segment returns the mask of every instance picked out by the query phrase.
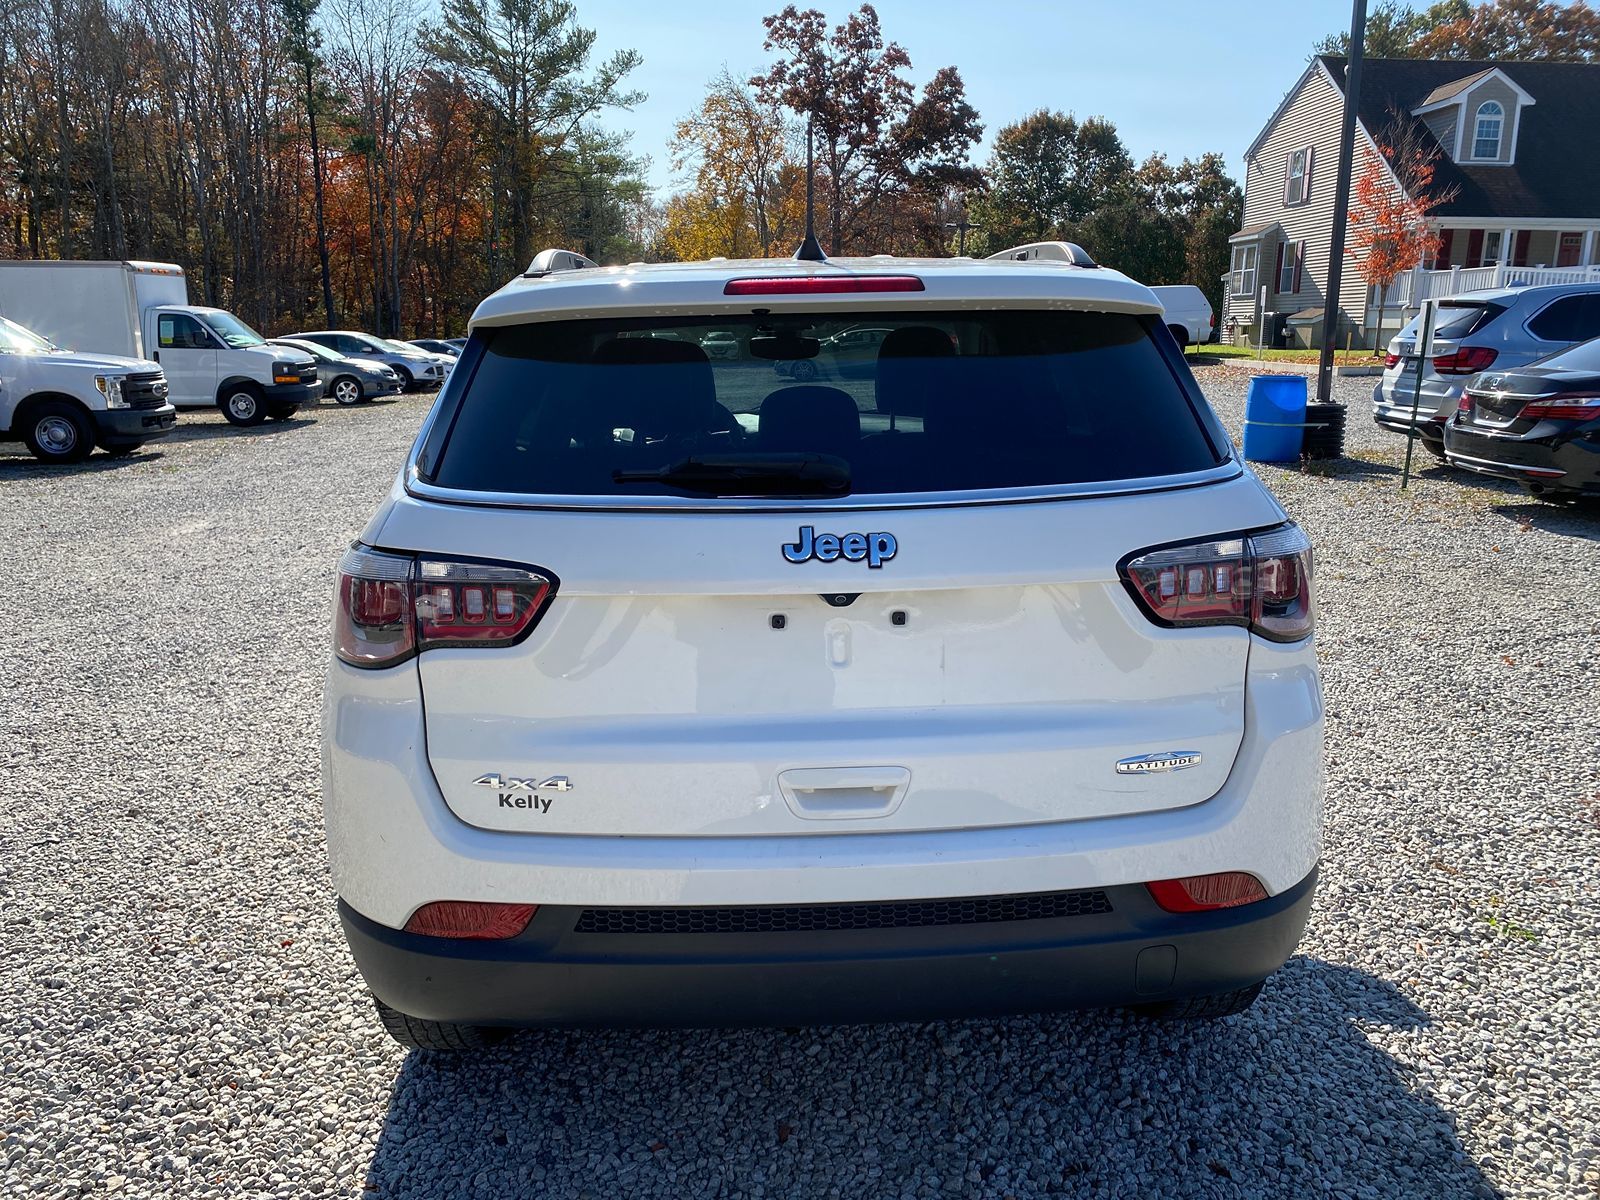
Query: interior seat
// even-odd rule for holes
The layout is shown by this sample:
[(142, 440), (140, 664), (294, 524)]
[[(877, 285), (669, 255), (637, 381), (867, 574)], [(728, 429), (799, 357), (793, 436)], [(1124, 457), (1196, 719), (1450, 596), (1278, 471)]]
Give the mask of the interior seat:
[(765, 398), (759, 409), (759, 437), (762, 450), (824, 453), (851, 460), (859, 444), (861, 431), (859, 410), (853, 397), (838, 388), (816, 385), (797, 385), (775, 391)]

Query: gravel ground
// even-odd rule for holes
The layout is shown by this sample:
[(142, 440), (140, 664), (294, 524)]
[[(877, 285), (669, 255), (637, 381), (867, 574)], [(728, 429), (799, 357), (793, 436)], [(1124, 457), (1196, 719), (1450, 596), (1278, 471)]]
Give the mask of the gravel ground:
[[(1599, 787), (1595, 764), (1600, 515), (1557, 510), (1428, 465), (1409, 492), (1398, 491), (1399, 442), (1352, 410), (1351, 459), (1327, 470), (1261, 469), (1317, 542), (1329, 724), (1330, 808), (1322, 888), (1306, 941), (1249, 1014), (1208, 1026), (1158, 1027), (1111, 1013), (804, 1032), (529, 1033), (478, 1059), (405, 1056), (378, 1031), (332, 917), (318, 799), (317, 718), (331, 566), (384, 490), (428, 402), (414, 397), (247, 432), (191, 415), (157, 452), (50, 470), (0, 448), (0, 535), (7, 550), (0, 649), (0, 748), (7, 816), (0, 828), (0, 1007), (9, 1028), (0, 1068), (5, 1194), (23, 1196), (766, 1196), (1600, 1196)], [(1211, 367), (1202, 381), (1236, 432), (1247, 369)], [(1371, 381), (1352, 380), (1340, 391), (1359, 406)]]

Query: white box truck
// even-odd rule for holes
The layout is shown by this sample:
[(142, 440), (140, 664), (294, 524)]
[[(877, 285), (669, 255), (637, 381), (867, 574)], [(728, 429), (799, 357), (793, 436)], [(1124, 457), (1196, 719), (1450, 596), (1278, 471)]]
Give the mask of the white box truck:
[(167, 400), (168, 385), (158, 364), (131, 357), (66, 352), (20, 324), (0, 317), (0, 440), (22, 440), (40, 462), (61, 464), (81, 462), (98, 446), (116, 458), (170, 433), (176, 421), (175, 409)]
[(171, 402), (180, 409), (219, 407), (235, 425), (256, 425), (269, 418), (282, 420), (320, 397), (316, 361), (303, 352), (267, 344), (261, 336), (226, 310), (189, 304), (184, 270), (175, 264), (135, 261), (76, 261), (16, 260), (0, 262), (0, 314), (58, 344), (75, 350), (155, 360), (166, 374)]

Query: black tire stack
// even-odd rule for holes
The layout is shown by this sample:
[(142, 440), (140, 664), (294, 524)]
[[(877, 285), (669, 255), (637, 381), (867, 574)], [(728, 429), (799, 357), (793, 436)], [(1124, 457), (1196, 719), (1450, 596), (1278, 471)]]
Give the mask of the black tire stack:
[(1302, 457), (1311, 460), (1324, 460), (1340, 458), (1343, 454), (1347, 408), (1343, 405), (1332, 403), (1324, 404), (1310, 403), (1306, 410)]

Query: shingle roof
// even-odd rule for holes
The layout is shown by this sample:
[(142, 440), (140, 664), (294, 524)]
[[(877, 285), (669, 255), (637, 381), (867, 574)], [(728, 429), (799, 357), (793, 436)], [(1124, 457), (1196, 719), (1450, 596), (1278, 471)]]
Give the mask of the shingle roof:
[(1424, 107), (1450, 98), (1458, 94), (1490, 73), (1495, 68), (1490, 67), (1467, 75), (1452, 82), (1435, 88), (1414, 107)]
[[(1368, 59), (1363, 63), (1359, 117), (1369, 134), (1375, 135), (1388, 123), (1391, 107), (1408, 113), (1443, 90), (1460, 83), (1457, 93), (1495, 66), (1537, 101), (1520, 113), (1515, 164), (1507, 166), (1459, 165), (1444, 154), (1434, 176), (1439, 187), (1455, 186), (1460, 190), (1452, 201), (1434, 210), (1434, 215), (1498, 218), (1600, 218), (1600, 154), (1594, 151), (1593, 131), (1600, 129), (1600, 64), (1583, 63)], [(1320, 59), (1338, 85), (1343, 88), (1345, 59), (1326, 55)]]

